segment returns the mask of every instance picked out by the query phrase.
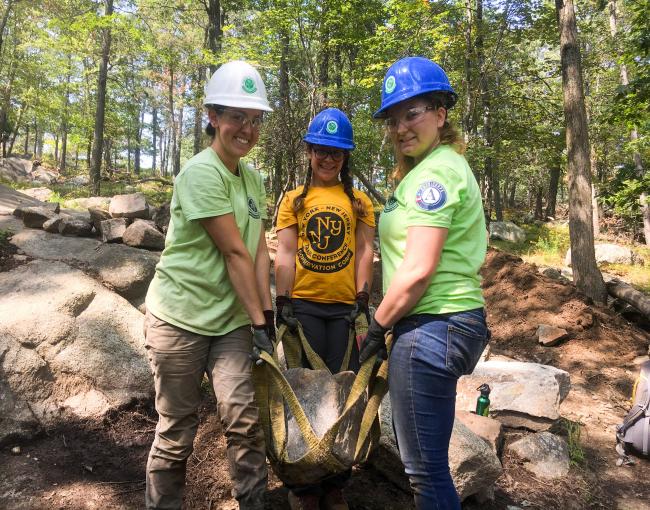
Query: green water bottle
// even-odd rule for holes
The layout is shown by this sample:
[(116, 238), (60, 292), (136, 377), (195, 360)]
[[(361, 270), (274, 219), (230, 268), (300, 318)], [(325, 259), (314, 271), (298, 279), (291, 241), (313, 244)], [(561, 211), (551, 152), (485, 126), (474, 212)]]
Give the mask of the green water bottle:
[(483, 416), (489, 416), (489, 410), (490, 404), (489, 395), (491, 390), (488, 384), (483, 383), (476, 391), (480, 391), (480, 395), (477, 399), (476, 410), (476, 414)]

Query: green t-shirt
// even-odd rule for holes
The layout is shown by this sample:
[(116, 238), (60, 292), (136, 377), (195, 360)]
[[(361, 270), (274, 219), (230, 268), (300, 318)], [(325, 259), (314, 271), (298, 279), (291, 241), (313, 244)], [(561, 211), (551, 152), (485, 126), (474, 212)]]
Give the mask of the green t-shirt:
[(406, 175), (386, 204), (379, 221), (379, 233), (381, 246), (384, 294), (388, 288), (404, 257), (408, 227), (415, 226), (443, 227), (449, 230), (439, 263), (429, 285), (416, 305), (406, 315), (421, 313), (435, 314), (465, 311), (484, 306), (478, 272), (485, 259), (487, 244), (486, 229), (480, 191), (475, 178), (465, 158), (448, 145), (438, 147)]
[(230, 172), (211, 148), (207, 148), (189, 160), (175, 179), (170, 209), (170, 222), (163, 251), (146, 298), (147, 309), (157, 317), (178, 327), (200, 334), (214, 336), (224, 334), (251, 322), (231, 284), (224, 257), (198, 220), (205, 218), (233, 214), (241, 236), (251, 256), (255, 259), (262, 228), (262, 220), (266, 218), (266, 205), (264, 188), (260, 174), (240, 161), (239, 168), (239, 177)]

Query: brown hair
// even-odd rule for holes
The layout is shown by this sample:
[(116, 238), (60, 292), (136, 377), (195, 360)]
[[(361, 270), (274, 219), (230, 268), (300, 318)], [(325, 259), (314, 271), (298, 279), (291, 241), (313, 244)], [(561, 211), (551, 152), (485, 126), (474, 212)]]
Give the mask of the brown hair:
[[(205, 133), (213, 140), (216, 135), (216, 130), (212, 125), (210, 121), (209, 121), (205, 128)], [(207, 110), (212, 110), (219, 114), (223, 113), (225, 108), (220, 105), (206, 105)]]
[[(346, 151), (346, 155), (342, 167), (340, 174), (340, 178), (344, 188), (344, 191), (350, 200), (354, 211), (357, 216), (363, 218), (368, 214), (362, 201), (354, 195), (353, 182), (349, 165), (350, 153)], [(294, 212), (298, 212), (302, 210), (304, 206), (304, 201), (308, 193), (311, 182), (312, 172), (311, 163), (309, 163), (306, 177), (301, 193), (295, 197), (292, 205)], [(307, 144), (308, 150), (310, 153), (312, 149), (312, 144)]]
[[(458, 129), (451, 124), (446, 118), (447, 112), (446, 106), (448, 103), (447, 95), (443, 92), (433, 92), (417, 96), (429, 102), (436, 108), (442, 107), (446, 109), (444, 124), (440, 130), (440, 137), (437, 145), (450, 145), (457, 153), (461, 154), (465, 153), (466, 145)], [(415, 163), (414, 158), (404, 155), (395, 150), (396, 165), (391, 175), (392, 179), (397, 182), (403, 179), (406, 174), (415, 167)]]

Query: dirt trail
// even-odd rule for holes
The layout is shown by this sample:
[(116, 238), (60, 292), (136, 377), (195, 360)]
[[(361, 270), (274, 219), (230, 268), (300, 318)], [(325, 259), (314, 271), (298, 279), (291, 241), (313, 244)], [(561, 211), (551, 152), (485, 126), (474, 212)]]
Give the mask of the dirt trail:
[[(493, 333), (492, 354), (553, 365), (571, 373), (572, 391), (562, 407), (563, 417), (582, 425), (581, 444), (586, 460), (571, 468), (570, 474), (561, 481), (550, 483), (538, 480), (521, 468), (520, 461), (507, 455), (503, 459), (505, 471), (497, 483), (495, 501), (487, 504), (465, 503), (463, 509), (505, 509), (509, 504), (532, 509), (609, 509), (632, 510), (650, 509), (650, 461), (639, 461), (633, 467), (615, 467), (614, 427), (625, 414), (638, 364), (646, 355), (650, 336), (609, 310), (591, 305), (569, 284), (564, 284), (539, 274), (535, 268), (508, 254), (490, 250), (483, 272), (489, 323)], [(0, 449), (0, 509), (142, 509), (144, 468), (155, 425), (155, 413), (149, 404), (143, 403), (114, 414), (101, 422), (68, 423), (32, 441), (20, 443), (21, 455), (11, 455), (11, 444)], [(212, 399), (206, 394), (195, 450), (189, 462), (186, 509), (234, 510), (237, 506), (230, 496), (230, 484), (225, 456), (225, 444)], [(410, 497), (370, 468), (356, 468), (346, 493), (352, 510), (389, 509), (409, 510), (413, 508)], [(534, 334), (540, 322), (566, 328), (571, 337), (558, 347), (544, 348), (537, 344)], [(286, 509), (286, 491), (273, 475), (270, 480), (268, 509)], [(515, 440), (521, 432), (509, 431), (507, 441)]]

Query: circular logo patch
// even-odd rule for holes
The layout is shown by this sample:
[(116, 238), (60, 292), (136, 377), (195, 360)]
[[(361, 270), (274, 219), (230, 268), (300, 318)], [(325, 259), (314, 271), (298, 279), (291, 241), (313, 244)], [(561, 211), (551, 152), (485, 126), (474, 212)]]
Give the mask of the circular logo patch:
[(338, 125), (335, 121), (331, 120), (327, 122), (326, 126), (326, 130), (329, 134), (333, 134), (337, 133), (338, 129)]
[(394, 210), (398, 207), (398, 202), (395, 198), (395, 197), (391, 195), (386, 202), (385, 206), (383, 210), (384, 213), (388, 213)]
[(386, 80), (384, 88), (385, 88), (385, 92), (389, 94), (393, 92), (395, 89), (396, 85), (396, 81), (394, 76), (389, 76)]
[(246, 92), (251, 94), (256, 92), (257, 88), (255, 82), (252, 77), (248, 77), (243, 80), (242, 85), (242, 89)]
[(253, 198), (249, 197), (248, 200), (248, 211), (250, 216), (255, 219), (259, 219), (260, 217), (259, 210), (258, 212), (257, 206)]
[(416, 205), (421, 209), (428, 211), (434, 211), (441, 208), (446, 203), (447, 193), (444, 187), (439, 183), (435, 181), (428, 181), (421, 184), (416, 193)]
[(342, 245), (345, 239), (345, 223), (342, 217), (335, 213), (331, 212), (320, 212), (315, 214), (308, 220), (307, 227), (307, 232), (311, 247), (316, 253), (329, 253), (336, 252)]

